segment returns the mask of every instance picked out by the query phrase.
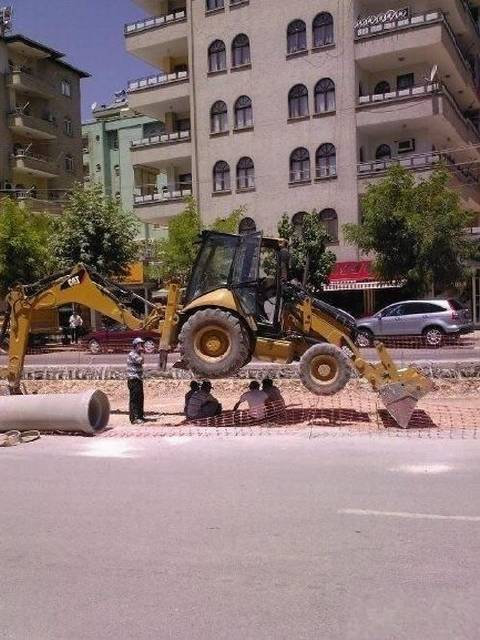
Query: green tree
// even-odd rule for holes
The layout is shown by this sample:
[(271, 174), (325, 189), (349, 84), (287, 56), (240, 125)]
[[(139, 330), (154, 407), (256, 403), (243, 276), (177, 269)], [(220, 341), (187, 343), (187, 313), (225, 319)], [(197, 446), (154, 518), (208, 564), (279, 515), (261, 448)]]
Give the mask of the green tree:
[(81, 262), (106, 277), (127, 275), (130, 264), (138, 259), (139, 247), (136, 241), (139, 226), (137, 218), (131, 212), (124, 212), (117, 201), (104, 195), (101, 185), (95, 184), (89, 186), (77, 185), (70, 195), (59, 225), (59, 229), (54, 244), (55, 255), (62, 266), (68, 267), (76, 263)]
[(328, 279), (336, 260), (335, 254), (327, 248), (330, 238), (316, 210), (304, 214), (301, 228), (297, 227), (292, 223), (287, 214), (283, 214), (278, 224), (278, 232), (280, 237), (288, 240), (290, 253), (290, 267), (292, 276), (298, 280), (309, 290), (313, 292), (320, 291)]
[[(203, 228), (195, 198), (191, 197), (186, 200), (185, 210), (171, 220), (168, 225), (168, 236), (156, 242), (153, 250), (154, 256), (154, 264), (150, 270), (150, 275), (162, 281), (174, 279), (184, 284), (187, 280), (198, 250), (198, 237)], [(209, 228), (224, 233), (236, 233), (238, 229), (238, 224), (245, 211), (244, 207), (240, 207), (225, 218), (217, 218)]]
[(46, 216), (32, 213), (22, 207), (15, 201), (5, 198), (0, 201), (0, 294), (4, 296), (12, 285), (18, 283), (29, 284), (47, 275), (54, 270), (56, 266), (51, 252), (51, 239), (54, 235), (54, 222)]
[(405, 281), (407, 291), (412, 295), (423, 295), (430, 292), (433, 287), (443, 290), (454, 286), (466, 277), (465, 261), (471, 253), (471, 246), (464, 233), (464, 228), (471, 223), (472, 214), (461, 207), (459, 193), (448, 187), (449, 177), (448, 172), (442, 168), (435, 170), (428, 179), (416, 182), (414, 175), (403, 167), (393, 166), (383, 180), (369, 185), (362, 201), (362, 224), (348, 224), (343, 227), (346, 241), (356, 246), (364, 253), (375, 255), (374, 267), (378, 277), (386, 281)]

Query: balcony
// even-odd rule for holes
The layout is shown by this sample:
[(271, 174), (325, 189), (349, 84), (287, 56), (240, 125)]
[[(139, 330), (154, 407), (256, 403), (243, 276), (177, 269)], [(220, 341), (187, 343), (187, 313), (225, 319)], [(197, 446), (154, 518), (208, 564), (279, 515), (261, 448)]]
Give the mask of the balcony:
[(190, 131), (175, 132), (162, 134), (140, 140), (132, 141), (131, 145), (132, 157), (133, 166), (146, 165), (160, 169), (165, 165), (173, 161), (187, 159), (191, 158), (192, 152)]
[(440, 79), (448, 78), (451, 91), (457, 96), (465, 108), (478, 100), (474, 69), (464, 53), (461, 46), (444, 14), (438, 10), (409, 16), (401, 20), (357, 27), (355, 29), (355, 58), (359, 68), (368, 74), (390, 73), (401, 70), (405, 72), (409, 66), (418, 65), (419, 61), (432, 67), (437, 64)]
[(28, 138), (31, 138), (45, 140), (54, 140), (57, 136), (57, 127), (56, 122), (52, 119), (42, 118), (26, 114), (19, 111), (15, 111), (9, 115), (8, 122), (9, 127), (12, 131)]
[(34, 75), (31, 71), (24, 67), (12, 67), (7, 77), (7, 86), (12, 89), (25, 94), (32, 95), (49, 99), (53, 97), (56, 92), (55, 87), (38, 76)]
[(154, 66), (161, 67), (164, 57), (179, 58), (188, 56), (187, 17), (186, 9), (179, 9), (166, 14), (149, 18), (125, 25), (126, 50), (130, 53)]
[(128, 81), (129, 107), (155, 119), (163, 119), (166, 111), (172, 111), (180, 113), (189, 111), (190, 105), (189, 99), (190, 93), (189, 74), (187, 70), (167, 74), (162, 73), (135, 80)]
[(58, 168), (55, 162), (45, 156), (28, 151), (22, 151), (18, 150), (16, 154), (11, 156), (12, 169), (19, 173), (23, 173), (45, 178), (53, 178), (58, 177)]
[(45, 190), (28, 189), (24, 190), (4, 190), (0, 191), (0, 198), (7, 197), (16, 200), (23, 207), (34, 213), (43, 213), (55, 215), (61, 214), (66, 202), (66, 196), (68, 192), (63, 190)]
[(185, 209), (185, 198), (192, 196), (192, 189), (183, 187), (177, 189), (171, 190), (167, 188), (158, 193), (153, 193), (151, 187), (144, 188), (139, 187), (134, 195), (134, 211), (138, 218), (143, 222), (163, 225), (167, 224), (170, 219), (179, 214)]
[[(411, 133), (422, 129), (430, 134), (431, 139), (449, 137), (460, 145), (467, 143), (478, 145), (480, 141), (480, 133), (472, 121), (465, 116), (447, 87), (439, 81), (403, 90), (386, 93), (360, 97), (357, 109), (357, 127), (373, 133), (383, 131), (387, 125), (391, 136), (406, 137), (404, 130), (407, 126)], [(393, 109), (390, 104), (405, 102), (403, 106), (398, 105)]]

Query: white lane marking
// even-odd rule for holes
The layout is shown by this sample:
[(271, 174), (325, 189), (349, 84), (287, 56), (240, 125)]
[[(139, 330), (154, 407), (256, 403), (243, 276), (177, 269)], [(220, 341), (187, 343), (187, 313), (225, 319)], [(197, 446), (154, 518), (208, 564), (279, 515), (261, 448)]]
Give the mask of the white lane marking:
[(446, 464), (438, 464), (421, 464), (401, 465), (397, 467), (390, 469), (390, 471), (397, 472), (402, 472), (416, 474), (434, 474), (445, 473), (453, 470), (453, 466)]
[(352, 515), (374, 516), (393, 517), (411, 519), (447, 520), (474, 522), (480, 522), (480, 516), (445, 515), (437, 514), (416, 513), (404, 512), (390, 512), (373, 510), (351, 509), (342, 509), (338, 511), (339, 514)]

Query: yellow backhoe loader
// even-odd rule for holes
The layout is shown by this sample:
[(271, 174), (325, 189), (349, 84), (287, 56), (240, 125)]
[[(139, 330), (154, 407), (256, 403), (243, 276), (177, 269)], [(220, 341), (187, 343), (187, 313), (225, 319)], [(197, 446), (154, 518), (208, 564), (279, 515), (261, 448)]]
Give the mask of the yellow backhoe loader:
[(284, 240), (263, 238), (261, 233), (235, 235), (207, 231), (202, 234), (198, 254), (185, 292), (175, 284), (170, 285), (166, 306), (149, 304), (152, 312), (140, 319), (129, 307), (135, 294), (106, 280), (81, 264), (29, 286), (20, 285), (12, 289), (7, 298), (7, 312), (2, 334), (10, 327), (7, 376), (10, 393), (18, 394), (33, 313), (71, 303), (85, 305), (135, 330), (147, 330), (159, 333), (160, 367), (166, 367), (167, 353), (177, 349), (182, 357), (180, 365), (205, 378), (230, 377), (253, 358), (283, 364), (299, 361), (300, 376), (305, 386), (315, 395), (332, 395), (345, 387), (355, 369), (379, 393), (387, 409), (401, 427), (406, 427), (417, 403), (431, 388), (431, 383), (413, 368), (398, 369), (382, 344), (377, 344), (379, 362), (373, 365), (364, 359), (356, 345), (356, 323), (350, 315), (308, 294), (299, 284), (288, 280), (288, 246)]

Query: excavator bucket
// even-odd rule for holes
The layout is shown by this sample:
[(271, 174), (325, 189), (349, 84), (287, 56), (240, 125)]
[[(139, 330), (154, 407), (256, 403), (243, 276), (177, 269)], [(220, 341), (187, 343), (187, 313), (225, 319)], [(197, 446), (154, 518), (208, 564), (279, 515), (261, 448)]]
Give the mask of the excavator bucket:
[(387, 383), (379, 389), (379, 394), (387, 410), (400, 427), (407, 428), (417, 405), (418, 401), (433, 389), (433, 383), (414, 369), (411, 368), (399, 371), (399, 380), (394, 382)]

